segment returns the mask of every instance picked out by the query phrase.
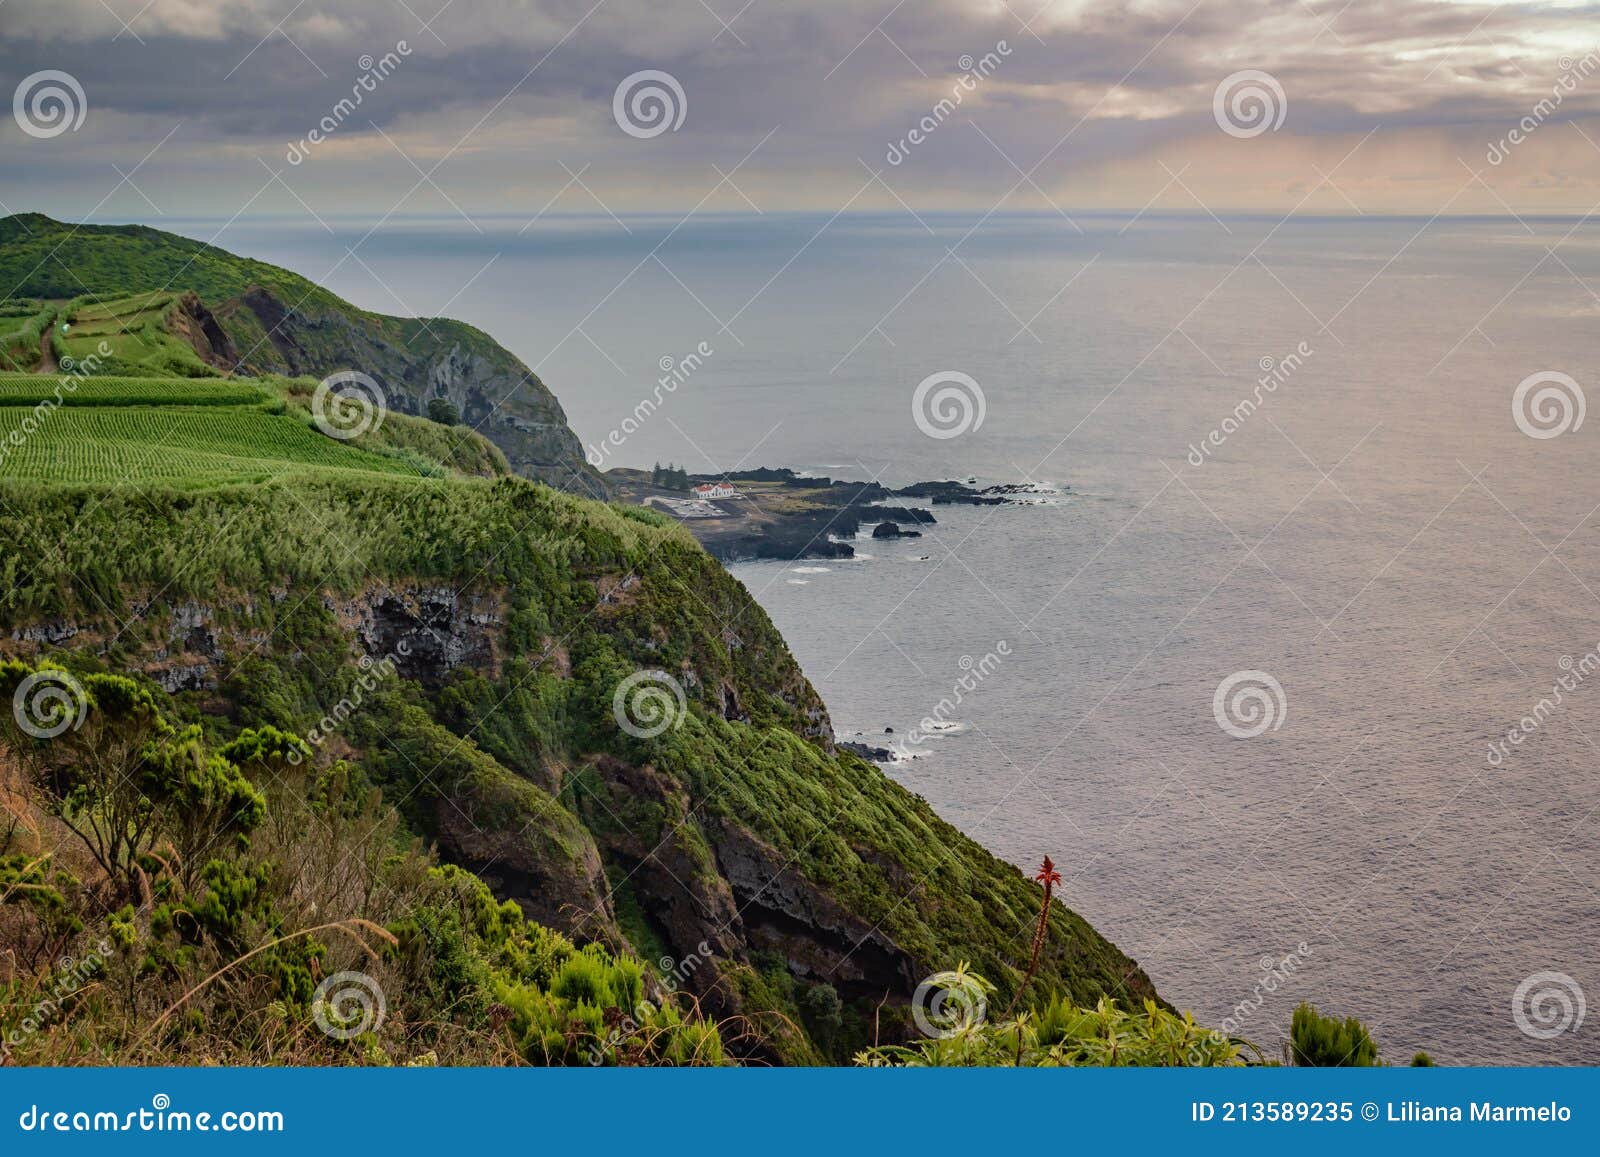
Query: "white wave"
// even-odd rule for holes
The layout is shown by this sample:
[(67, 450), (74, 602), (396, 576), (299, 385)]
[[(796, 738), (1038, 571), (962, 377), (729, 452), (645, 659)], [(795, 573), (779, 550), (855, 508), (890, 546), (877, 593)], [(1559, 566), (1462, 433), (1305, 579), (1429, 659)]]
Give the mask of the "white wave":
[(830, 573), (832, 569), (828, 567), (812, 566), (806, 567), (797, 567), (791, 568), (791, 573), (800, 574), (813, 574)]

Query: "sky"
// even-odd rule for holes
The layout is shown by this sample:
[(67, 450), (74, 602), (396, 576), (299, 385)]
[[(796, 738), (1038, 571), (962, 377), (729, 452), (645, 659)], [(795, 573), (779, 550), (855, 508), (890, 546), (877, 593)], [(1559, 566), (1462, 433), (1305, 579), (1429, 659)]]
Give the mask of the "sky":
[(1126, 209), (1348, 213), (1588, 213), (1600, 199), (1600, 4), (1362, 0), (512, 0), (0, 0), (0, 80), (13, 94), (13, 117), (0, 118), (0, 211), (42, 210), (67, 219), (159, 221), (161, 216), (487, 214), (896, 210), (973, 212)]

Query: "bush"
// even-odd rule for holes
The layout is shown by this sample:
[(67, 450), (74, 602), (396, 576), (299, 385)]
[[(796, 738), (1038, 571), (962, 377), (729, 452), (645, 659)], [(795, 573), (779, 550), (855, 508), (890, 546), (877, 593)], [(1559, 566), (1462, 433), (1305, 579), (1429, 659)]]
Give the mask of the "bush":
[(439, 424), (449, 426), (459, 425), (461, 419), (460, 410), (447, 398), (436, 397), (429, 400), (427, 407), (427, 415), (429, 419)]
[(1342, 1020), (1320, 1014), (1313, 1005), (1304, 1002), (1294, 1010), (1288, 1049), (1290, 1063), (1299, 1067), (1373, 1067), (1379, 1065), (1378, 1047), (1361, 1021), (1353, 1016)]
[(1129, 1012), (1103, 997), (1093, 1009), (1080, 1008), (1057, 996), (1042, 1008), (989, 1022), (980, 1010), (995, 991), (992, 985), (963, 966), (943, 976), (943, 1008), (956, 1010), (956, 1016), (942, 1016), (930, 1009), (926, 1017), (940, 1034), (902, 1046), (873, 1047), (856, 1054), (856, 1064), (877, 1067), (1114, 1067), (1127, 1066), (1196, 1067), (1244, 1065), (1238, 1044), (1216, 1031), (1200, 1027), (1187, 1013), (1180, 1016), (1146, 1000), (1141, 1011)]

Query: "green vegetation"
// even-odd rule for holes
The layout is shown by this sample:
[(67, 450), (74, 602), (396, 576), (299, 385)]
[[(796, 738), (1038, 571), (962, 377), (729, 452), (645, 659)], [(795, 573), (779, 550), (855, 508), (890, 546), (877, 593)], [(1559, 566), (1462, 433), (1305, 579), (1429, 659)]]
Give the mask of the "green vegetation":
[(181, 309), (181, 294), (171, 292), (143, 293), (121, 298), (78, 297), (61, 311), (62, 324), (55, 326), (51, 345), (62, 368), (93, 364), (97, 374), (153, 375), (199, 378), (218, 377), (221, 371), (205, 363), (179, 333), (175, 313)]
[(1311, 1067), (1372, 1067), (1380, 1064), (1378, 1047), (1361, 1021), (1353, 1016), (1342, 1020), (1320, 1014), (1313, 1005), (1304, 1002), (1294, 1010), (1290, 1038), (1287, 1048), (1287, 1058), (1294, 1066)]
[[(362, 311), (306, 278), (276, 266), (232, 254), (211, 245), (144, 226), (68, 225), (36, 213), (0, 218), (0, 284), (11, 287), (12, 297), (71, 300), (87, 330), (126, 337), (118, 351), (137, 363), (161, 356), (141, 339), (154, 336), (149, 324), (185, 290), (217, 308), (255, 288), (262, 290), (307, 315), (339, 313), (356, 319), (399, 347), (414, 348), (437, 343), (458, 345), (465, 352), (504, 361), (509, 356), (489, 337), (473, 327), (445, 319), (398, 318)], [(241, 355), (252, 350), (265, 357), (274, 353), (259, 320), (224, 311), (224, 328), (229, 327)], [(198, 361), (191, 352), (168, 372), (183, 374)], [(338, 333), (338, 357), (349, 359), (348, 335)], [(122, 368), (110, 372), (137, 373), (138, 369)]]
[[(124, 677), (89, 673), (79, 683), (62, 669), (0, 664), (0, 690), (9, 699), (25, 680), (43, 678), (72, 692), (43, 721), (75, 723), (55, 738), (36, 738), (7, 713), (0, 717), (0, 750), (23, 770), (18, 788), (40, 801), (21, 840), (15, 826), (6, 839), (27, 849), (0, 859), (0, 923), (17, 958), (42, 963), (0, 979), (0, 1057), (19, 1064), (123, 1063), (434, 1064), (721, 1064), (726, 1059), (719, 1028), (648, 980), (639, 963), (527, 922), (513, 903), (497, 903), (475, 876), (437, 863), (399, 835), (396, 818), (354, 769), (340, 762), (314, 772), (287, 759), (310, 750), (295, 736), (266, 727), (213, 749), (196, 725), (176, 727), (147, 692)], [(320, 978), (354, 970), (383, 1007), (382, 1017), (353, 1011)], [(57, 828), (75, 835), (99, 873), (79, 878), (47, 868), (61, 852)], [(64, 911), (101, 912), (91, 934)], [(65, 973), (52, 962), (72, 952), (78, 963)]]
[(66, 406), (168, 406), (253, 405), (267, 401), (270, 395), (259, 387), (234, 381), (213, 380), (195, 381), (168, 378), (78, 377), (63, 375), (0, 376), (0, 407), (30, 407), (53, 399)]
[(993, 986), (964, 965), (944, 978), (955, 1012), (929, 1017), (934, 1034), (904, 1046), (880, 1046), (861, 1051), (855, 1063), (876, 1067), (1077, 1067), (1081, 1066), (1214, 1067), (1246, 1064), (1240, 1045), (1196, 1024), (1187, 1014), (1179, 1016), (1148, 1000), (1133, 1013), (1104, 998), (1089, 1010), (1057, 997), (1043, 1006), (990, 1022), (980, 1011), (994, 992)]
[[(315, 376), (188, 380), (203, 328), (224, 325), (237, 348), (273, 350), (264, 322), (281, 303), (330, 311), (300, 333), (320, 358), (348, 363), (353, 347), (404, 375), (409, 338), (527, 386), (516, 361), (471, 327), (365, 315), (292, 274), (147, 229), (69, 228), (35, 217), (0, 220), (0, 271), (40, 298), (66, 296), (48, 269), (26, 273), (49, 244), (97, 296), (72, 302), (73, 341), (109, 342), (117, 367), (58, 398), (59, 376), (0, 377), (0, 580), (0, 696), (53, 684), (31, 719), (0, 712), (0, 927), (13, 952), (0, 971), (0, 1040), (32, 1022), (13, 1051), (20, 1063), (510, 1063), (1233, 1064), (1239, 1047), (1167, 1009), (1140, 968), (1052, 895), (1061, 880), (1048, 862), (1033, 882), (968, 839), (870, 764), (833, 747), (827, 712), (763, 610), (677, 523), (638, 509), (601, 505), (517, 476), (491, 443), (409, 395), (351, 441), (323, 434), (311, 415)], [(960, 963), (955, 975), (1004, 1015), (915, 1045), (918, 982)], [(322, 989), (351, 971), (384, 995), (383, 1020)], [(560, 464), (568, 438), (557, 409), (530, 438)], [(666, 712), (658, 729), (630, 718), (641, 678)], [(97, 964), (62, 992), (50, 962), (65, 955)], [(214, 316), (166, 286), (179, 275), (218, 309)]]
[[(420, 456), (469, 473), (516, 472), (576, 491), (603, 497), (607, 484), (588, 462), (558, 403), (528, 367), (477, 328), (451, 319), (393, 317), (359, 308), (289, 270), (230, 254), (206, 243), (140, 226), (70, 225), (35, 213), (0, 218), (0, 280), (13, 295), (0, 305), (0, 371), (39, 369), (41, 334), (63, 371), (100, 376), (212, 379), (228, 375), (318, 380), (336, 372), (358, 370), (380, 384), (390, 413), (428, 417), (452, 446), (396, 447), (414, 469)], [(474, 423), (502, 452), (497, 463), (480, 440), (469, 440), (453, 429), (461, 415), (433, 406), (442, 386), (488, 408)], [(455, 452), (464, 447), (472, 461), (459, 461)]]
[(461, 420), (461, 415), (457, 407), (452, 402), (445, 398), (436, 397), (429, 399), (427, 407), (427, 415), (430, 420), (441, 425), (452, 426), (459, 424)]
[(346, 446), (291, 418), (251, 409), (164, 407), (65, 406), (41, 418), (32, 409), (0, 407), (0, 432), (24, 429), (31, 418), (36, 428), (0, 461), (0, 477), (83, 484), (118, 481), (141, 485), (157, 482), (185, 488), (199, 488), (264, 479), (314, 469), (416, 475), (416, 469), (398, 457), (387, 457)]
[(651, 485), (666, 489), (685, 491), (690, 489), (691, 481), (685, 468), (669, 463), (664, 467), (658, 462), (653, 465), (651, 476)]
[(29, 301), (12, 300), (0, 305), (0, 370), (30, 370), (41, 361), (41, 340), (57, 314), (55, 307)]

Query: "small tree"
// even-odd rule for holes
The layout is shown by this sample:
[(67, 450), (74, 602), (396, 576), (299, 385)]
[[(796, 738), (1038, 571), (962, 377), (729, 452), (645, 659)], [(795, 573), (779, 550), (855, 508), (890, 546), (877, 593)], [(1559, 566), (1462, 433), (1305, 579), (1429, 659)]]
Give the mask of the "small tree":
[(441, 425), (452, 426), (459, 424), (461, 420), (460, 412), (457, 406), (447, 398), (437, 397), (428, 400), (427, 413), (429, 419)]
[(1288, 1049), (1290, 1063), (1300, 1067), (1374, 1067), (1379, 1065), (1378, 1047), (1361, 1021), (1354, 1017), (1343, 1019), (1321, 1015), (1313, 1005), (1304, 1002), (1294, 1010)]
[[(158, 836), (165, 836), (187, 875), (199, 869), (198, 861), (220, 835), (230, 833), (243, 837), (264, 815), (264, 799), (231, 761), (206, 752), (198, 726), (176, 730), (162, 717), (151, 693), (130, 678), (95, 673), (79, 681), (59, 668), (0, 662), (0, 693), (13, 700), (13, 710), (0, 715), (0, 743), (16, 757), (52, 810), (81, 841), (113, 884), (130, 890), (137, 875), (137, 857), (156, 848)], [(46, 703), (44, 696), (27, 697), (46, 681), (61, 691)]]

